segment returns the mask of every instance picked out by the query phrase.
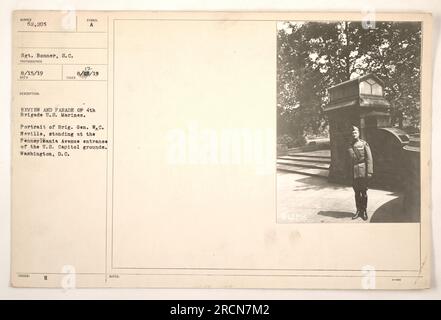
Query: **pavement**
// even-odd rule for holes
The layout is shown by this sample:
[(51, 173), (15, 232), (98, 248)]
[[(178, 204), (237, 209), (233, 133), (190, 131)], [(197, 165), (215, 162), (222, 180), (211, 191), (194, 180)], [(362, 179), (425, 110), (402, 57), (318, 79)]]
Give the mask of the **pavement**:
[(373, 189), (368, 189), (368, 214), (369, 218), (366, 222), (360, 218), (355, 220), (351, 220), (355, 207), (354, 193), (352, 187), (328, 182), (327, 177), (319, 176), (310, 176), (294, 172), (278, 171), (277, 176), (277, 223), (352, 223), (397, 222), (412, 222), (403, 212), (403, 198), (402, 194), (395, 192)]

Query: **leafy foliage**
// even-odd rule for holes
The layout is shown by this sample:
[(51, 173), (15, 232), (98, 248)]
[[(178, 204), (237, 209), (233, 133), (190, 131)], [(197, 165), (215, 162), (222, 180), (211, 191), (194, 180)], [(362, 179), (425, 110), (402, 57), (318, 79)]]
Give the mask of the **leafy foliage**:
[(306, 145), (306, 141), (305, 137), (301, 136), (300, 136), (295, 139), (291, 137), (291, 136), (287, 134), (283, 134), (277, 138), (277, 144), (283, 144), (290, 148)]
[(367, 73), (374, 73), (384, 81), (385, 85), (384, 91), (385, 97), (391, 104), (392, 124), (402, 127), (405, 123), (419, 129), (420, 86), (421, 25), (417, 22), (377, 22), (375, 29), (362, 28), (362, 22), (285, 22), (279, 26), (278, 39), (278, 135), (287, 134), (297, 137), (307, 133), (318, 134), (324, 130), (327, 124), (322, 108), (328, 103), (327, 88), (342, 82)]

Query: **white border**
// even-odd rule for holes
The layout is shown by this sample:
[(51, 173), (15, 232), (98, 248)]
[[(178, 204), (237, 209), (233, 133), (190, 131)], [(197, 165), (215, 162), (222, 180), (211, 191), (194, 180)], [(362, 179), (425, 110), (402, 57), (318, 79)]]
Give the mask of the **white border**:
[[(440, 32), (441, 2), (437, 0), (421, 0), (417, 1), (407, 0), (375, 0), (355, 2), (351, 0), (334, 0), (330, 8), (330, 1), (320, 0), (313, 3), (309, 0), (298, 1), (282, 0), (227, 0), (210, 3), (200, 0), (172, 1), (162, 2), (150, 0), (107, 0), (102, 2), (86, 0), (41, 0), (37, 1), (27, 0), (16, 1), (2, 0), (0, 4), (0, 68), (1, 72), (0, 85), (0, 252), (0, 299), (91, 299), (95, 298), (110, 299), (260, 299), (435, 299), (441, 299), (441, 288), (439, 284), (441, 277), (441, 236), (440, 197), (433, 196), (432, 213), (433, 246), (432, 259), (432, 288), (428, 290), (414, 291), (301, 290), (219, 289), (204, 290), (200, 289), (79, 289), (72, 290), (52, 289), (18, 289), (9, 287), (10, 245), (10, 137), (11, 73), (11, 21), (12, 11), (20, 9), (57, 10), (231, 10), (247, 10), (262, 11), (266, 10), (315, 11), (365, 11), (367, 8), (379, 12), (393, 11), (398, 12), (431, 12), (433, 16), (433, 88), (441, 87), (441, 69), (437, 62), (441, 58), (440, 45)], [(439, 194), (441, 179), (441, 151), (436, 147), (441, 136), (441, 94), (439, 90), (433, 90), (432, 103), (433, 134), (432, 141), (432, 191), (433, 195)]]

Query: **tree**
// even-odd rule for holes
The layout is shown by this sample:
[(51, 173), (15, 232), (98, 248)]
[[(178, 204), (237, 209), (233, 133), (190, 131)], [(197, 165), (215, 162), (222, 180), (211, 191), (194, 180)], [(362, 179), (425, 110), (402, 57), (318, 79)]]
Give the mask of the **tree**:
[(307, 132), (321, 133), (327, 124), (322, 108), (328, 103), (327, 88), (344, 81), (371, 72), (380, 77), (385, 83), (385, 97), (391, 104), (392, 123), (403, 127), (405, 122), (419, 129), (420, 109), (420, 64), (421, 42), (421, 25), (417, 22), (377, 22), (375, 30), (363, 28), (361, 22), (286, 22), (281, 24), (278, 34), (278, 134), (303, 135)]

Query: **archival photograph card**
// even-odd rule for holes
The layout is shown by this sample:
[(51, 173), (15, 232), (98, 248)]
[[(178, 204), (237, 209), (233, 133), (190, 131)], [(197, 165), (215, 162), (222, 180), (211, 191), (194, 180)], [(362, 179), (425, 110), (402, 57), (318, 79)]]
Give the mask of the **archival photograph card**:
[(13, 15), (12, 118), (12, 246), (11, 285), (15, 287), (240, 288), (382, 289), (421, 289), (430, 287), (431, 115), (431, 14), (393, 13), (203, 12), (15, 11)]

